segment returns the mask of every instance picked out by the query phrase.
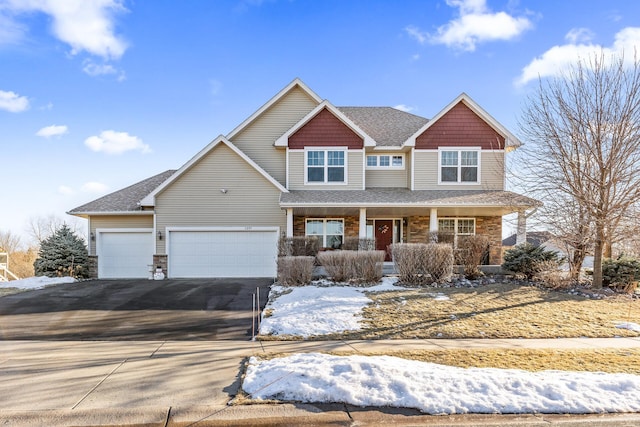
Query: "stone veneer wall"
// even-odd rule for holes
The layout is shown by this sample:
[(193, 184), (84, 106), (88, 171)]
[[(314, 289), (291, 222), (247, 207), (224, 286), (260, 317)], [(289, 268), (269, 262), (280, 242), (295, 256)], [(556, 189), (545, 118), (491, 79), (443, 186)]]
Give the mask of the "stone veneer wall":
[[(154, 268), (161, 267), (162, 271), (165, 275), (166, 278), (168, 274), (168, 258), (166, 254), (154, 254), (153, 258), (153, 262)], [(155, 273), (155, 268), (154, 271)]]
[(476, 233), (488, 236), (490, 243), (489, 263), (492, 265), (497, 265), (502, 264), (502, 216), (496, 216), (494, 217), (476, 217)]
[(89, 255), (88, 258), (87, 263), (88, 273), (88, 277), (92, 279), (97, 279), (98, 277), (98, 256), (96, 255)]
[[(496, 216), (494, 217), (475, 217), (476, 221), (476, 234), (488, 235), (490, 242), (489, 264), (493, 265), (497, 265), (502, 263), (502, 216)], [(411, 216), (408, 221), (407, 242), (412, 243), (427, 243), (429, 240), (429, 231), (430, 221), (429, 216)]]

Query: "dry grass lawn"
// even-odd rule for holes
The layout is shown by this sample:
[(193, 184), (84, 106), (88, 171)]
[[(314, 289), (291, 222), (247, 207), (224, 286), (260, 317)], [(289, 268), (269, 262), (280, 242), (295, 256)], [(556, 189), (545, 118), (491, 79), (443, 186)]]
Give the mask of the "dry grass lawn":
[[(369, 294), (373, 302), (364, 311), (364, 328), (360, 331), (321, 337), (342, 339), (485, 338), (554, 338), (638, 336), (638, 332), (616, 328), (617, 321), (640, 323), (640, 300), (623, 295), (600, 300), (529, 286), (521, 286), (509, 283), (497, 283), (476, 288), (418, 288), (409, 290)], [(448, 297), (435, 299), (436, 294)]]

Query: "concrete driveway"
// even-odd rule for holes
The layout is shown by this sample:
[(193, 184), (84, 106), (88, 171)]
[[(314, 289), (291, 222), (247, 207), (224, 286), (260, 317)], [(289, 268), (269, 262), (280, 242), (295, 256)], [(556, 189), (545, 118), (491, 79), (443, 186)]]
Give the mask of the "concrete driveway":
[(160, 281), (138, 280), (93, 280), (49, 287), (44, 289), (20, 293), (0, 298), (0, 340), (159, 340), (247, 340), (251, 338), (252, 320), (252, 295), (259, 288), (263, 307), (266, 300), (271, 279), (178, 279)]

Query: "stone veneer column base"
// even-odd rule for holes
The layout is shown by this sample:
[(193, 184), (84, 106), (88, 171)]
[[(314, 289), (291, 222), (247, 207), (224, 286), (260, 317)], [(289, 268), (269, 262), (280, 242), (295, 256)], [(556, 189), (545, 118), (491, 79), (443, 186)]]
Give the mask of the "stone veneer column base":
[(87, 263), (88, 273), (88, 277), (92, 279), (97, 279), (98, 277), (98, 256), (96, 255), (90, 255), (89, 254)]
[(167, 277), (168, 271), (168, 258), (166, 254), (154, 254), (153, 257), (153, 263), (155, 268), (160, 267), (162, 268), (162, 272), (166, 275), (164, 276)]

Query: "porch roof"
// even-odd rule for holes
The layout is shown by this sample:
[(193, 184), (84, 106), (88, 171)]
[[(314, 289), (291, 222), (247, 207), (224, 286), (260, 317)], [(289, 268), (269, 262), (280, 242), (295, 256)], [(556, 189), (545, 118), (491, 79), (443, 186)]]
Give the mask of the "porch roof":
[(425, 208), (443, 208), (452, 213), (472, 210), (480, 215), (502, 215), (541, 206), (541, 201), (509, 191), (487, 190), (412, 190), (404, 188), (371, 188), (364, 190), (299, 190), (280, 194), (280, 207), (285, 208), (293, 208), (302, 213), (307, 213), (323, 211), (329, 213), (328, 209), (333, 208), (338, 212), (345, 213), (356, 208), (366, 208), (382, 213), (386, 211), (408, 215), (415, 215), (423, 213)]

